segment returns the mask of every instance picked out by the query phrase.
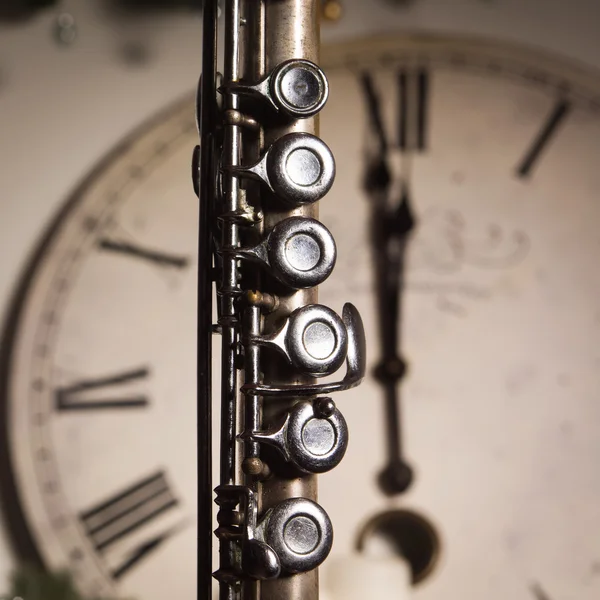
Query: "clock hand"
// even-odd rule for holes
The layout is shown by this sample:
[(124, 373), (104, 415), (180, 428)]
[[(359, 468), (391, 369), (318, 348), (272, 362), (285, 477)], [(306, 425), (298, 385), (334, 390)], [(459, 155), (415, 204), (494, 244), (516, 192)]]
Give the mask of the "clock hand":
[(374, 209), (373, 230), (373, 239), (375, 251), (379, 323), (382, 355), (381, 361), (375, 370), (375, 376), (384, 388), (386, 416), (388, 463), (379, 476), (379, 483), (384, 492), (390, 495), (403, 493), (412, 483), (412, 469), (403, 458), (400, 394), (399, 384), (406, 372), (406, 365), (399, 351), (401, 318), (401, 295), (404, 285), (405, 254), (410, 234), (414, 227), (414, 219), (411, 211), (408, 187), (403, 183), (400, 200), (392, 207), (382, 206), (382, 202)]
[[(379, 476), (379, 485), (385, 493), (390, 495), (402, 493), (408, 488), (412, 480), (412, 470), (402, 457), (400, 401), (398, 385), (406, 370), (404, 360), (398, 355), (399, 333), (399, 322), (401, 306), (400, 297), (403, 285), (404, 265), (404, 256), (409, 234), (415, 225), (411, 211), (408, 184), (408, 173), (404, 173), (400, 198), (396, 206), (390, 206), (389, 197), (392, 180), (388, 163), (389, 146), (384, 128), (379, 97), (369, 73), (365, 73), (359, 78), (365, 99), (371, 130), (375, 136), (378, 148), (367, 169), (364, 186), (372, 202), (371, 227), (371, 241), (374, 252), (382, 360), (375, 370), (375, 375), (384, 388), (385, 402), (388, 463)], [(403, 166), (410, 168), (409, 156)]]

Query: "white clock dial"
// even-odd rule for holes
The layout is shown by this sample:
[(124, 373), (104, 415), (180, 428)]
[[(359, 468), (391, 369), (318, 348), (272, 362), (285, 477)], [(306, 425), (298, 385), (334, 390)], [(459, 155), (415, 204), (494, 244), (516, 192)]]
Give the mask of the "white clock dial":
[[(594, 461), (600, 449), (600, 425), (596, 400), (599, 321), (596, 297), (600, 280), (594, 261), (597, 245), (600, 132), (600, 79), (525, 50), (475, 42), (400, 37), (335, 47), (324, 54), (332, 92), (321, 121), (321, 133), (336, 157), (338, 172), (333, 191), (321, 202), (321, 218), (338, 241), (338, 265), (319, 293), (321, 301), (337, 309), (349, 298), (361, 309), (369, 335), (370, 363), (379, 359), (366, 225), (369, 207), (362, 188), (366, 154), (372, 144), (361, 76), (366, 72), (381, 100), (383, 122), (398, 175), (409, 179), (417, 227), (410, 246), (402, 325), (402, 348), (411, 370), (402, 387), (406, 452), (417, 474), (409, 495), (384, 501), (374, 482), (384, 460), (381, 392), (373, 380), (339, 399), (352, 433), (343, 464), (320, 479), (320, 499), (336, 526), (334, 553), (348, 553), (363, 521), (385, 507), (406, 505), (424, 514), (437, 526), (443, 541), (443, 563), (415, 593), (425, 600), (443, 596), (529, 599), (537, 583), (552, 597), (596, 598), (600, 585), (597, 564), (600, 542), (588, 533), (600, 527), (594, 500), (600, 492)], [(8, 435), (4, 476), (22, 551), (52, 568), (69, 567), (85, 592), (142, 598), (187, 597), (195, 592), (195, 361), (196, 199), (191, 188), (189, 160), (196, 140), (192, 99), (187, 99), (154, 120), (105, 159), (59, 214), (23, 280), (8, 327), (3, 364), (3, 399)], [(402, 88), (412, 100), (404, 111)]]
[(43, 560), (51, 567), (68, 566), (86, 592), (106, 596), (117, 586), (124, 594), (149, 598), (188, 594), (195, 585), (195, 365), (196, 198), (191, 187), (190, 156), (197, 135), (190, 98), (183, 101), (124, 142), (76, 192), (44, 242), (18, 321), (8, 324), (17, 328), (13, 351), (14, 360), (8, 385), (9, 437), (16, 486), (35, 545)]

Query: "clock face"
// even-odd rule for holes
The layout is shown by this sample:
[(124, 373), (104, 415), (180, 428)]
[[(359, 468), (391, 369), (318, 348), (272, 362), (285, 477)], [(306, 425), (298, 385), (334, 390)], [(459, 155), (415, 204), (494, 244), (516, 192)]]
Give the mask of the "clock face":
[[(349, 553), (362, 522), (381, 510), (403, 505), (427, 516), (440, 532), (443, 548), (442, 564), (414, 593), (425, 600), (443, 596), (528, 599), (542, 588), (549, 597), (597, 598), (600, 587), (600, 538), (589, 533), (600, 530), (598, 456), (600, 449), (600, 415), (597, 401), (600, 333), (598, 249), (600, 169), (600, 78), (528, 51), (471, 41), (397, 37), (333, 47), (323, 54), (332, 93), (321, 120), (321, 134), (336, 156), (338, 174), (332, 191), (321, 203), (321, 217), (338, 244), (338, 263), (330, 279), (320, 287), (320, 301), (339, 311), (346, 300), (361, 309), (369, 339), (370, 364), (379, 360), (371, 256), (366, 225), (370, 207), (361, 187), (367, 159), (375, 142), (366, 100), (366, 85), (378, 96), (390, 160), (397, 178), (410, 184), (416, 227), (409, 247), (402, 316), (402, 352), (411, 367), (402, 387), (406, 453), (417, 474), (409, 494), (394, 500), (383, 499), (374, 481), (384, 462), (382, 393), (372, 379), (338, 399), (352, 435), (343, 464), (320, 478), (320, 501), (335, 522), (334, 554)], [(113, 151), (75, 192), (49, 230), (20, 286), (5, 337), (2, 398), (7, 428), (3, 486), (22, 553), (55, 569), (67, 567), (85, 593), (141, 598), (187, 597), (195, 592), (196, 499), (195, 346), (197, 201), (190, 180), (191, 151), (197, 140), (192, 96), (161, 114)]]

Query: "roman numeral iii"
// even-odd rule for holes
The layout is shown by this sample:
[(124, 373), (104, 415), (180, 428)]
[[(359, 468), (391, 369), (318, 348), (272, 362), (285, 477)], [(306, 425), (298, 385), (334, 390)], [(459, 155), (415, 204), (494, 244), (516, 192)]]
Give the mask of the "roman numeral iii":
[(175, 508), (179, 502), (171, 491), (164, 472), (159, 471), (142, 479), (119, 491), (112, 496), (80, 514), (80, 520), (89, 539), (98, 553), (105, 558), (112, 576), (116, 579), (120, 578), (182, 528), (181, 518), (174, 523), (172, 518), (164, 518), (168, 513), (176, 517)]

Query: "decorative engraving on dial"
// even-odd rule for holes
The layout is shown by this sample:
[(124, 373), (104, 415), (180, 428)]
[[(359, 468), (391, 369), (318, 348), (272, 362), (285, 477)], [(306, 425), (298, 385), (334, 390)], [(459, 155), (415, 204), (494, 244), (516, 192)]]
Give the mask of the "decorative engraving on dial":
[(68, 411), (114, 409), (139, 408), (148, 406), (149, 400), (145, 394), (129, 392), (130, 384), (147, 379), (150, 375), (150, 371), (147, 367), (94, 379), (80, 380), (68, 386), (59, 388), (56, 392), (56, 410), (61, 411)]
[[(153, 531), (144, 537), (137, 536), (138, 531), (147, 528), (165, 512), (173, 510), (178, 505), (178, 500), (170, 489), (164, 473), (160, 471), (135, 483), (94, 507), (80, 514), (80, 520), (93, 546), (108, 564), (112, 577), (117, 580), (181, 529), (185, 524), (181, 521), (168, 525), (158, 532)], [(118, 550), (111, 555), (111, 549), (118, 544)]]

